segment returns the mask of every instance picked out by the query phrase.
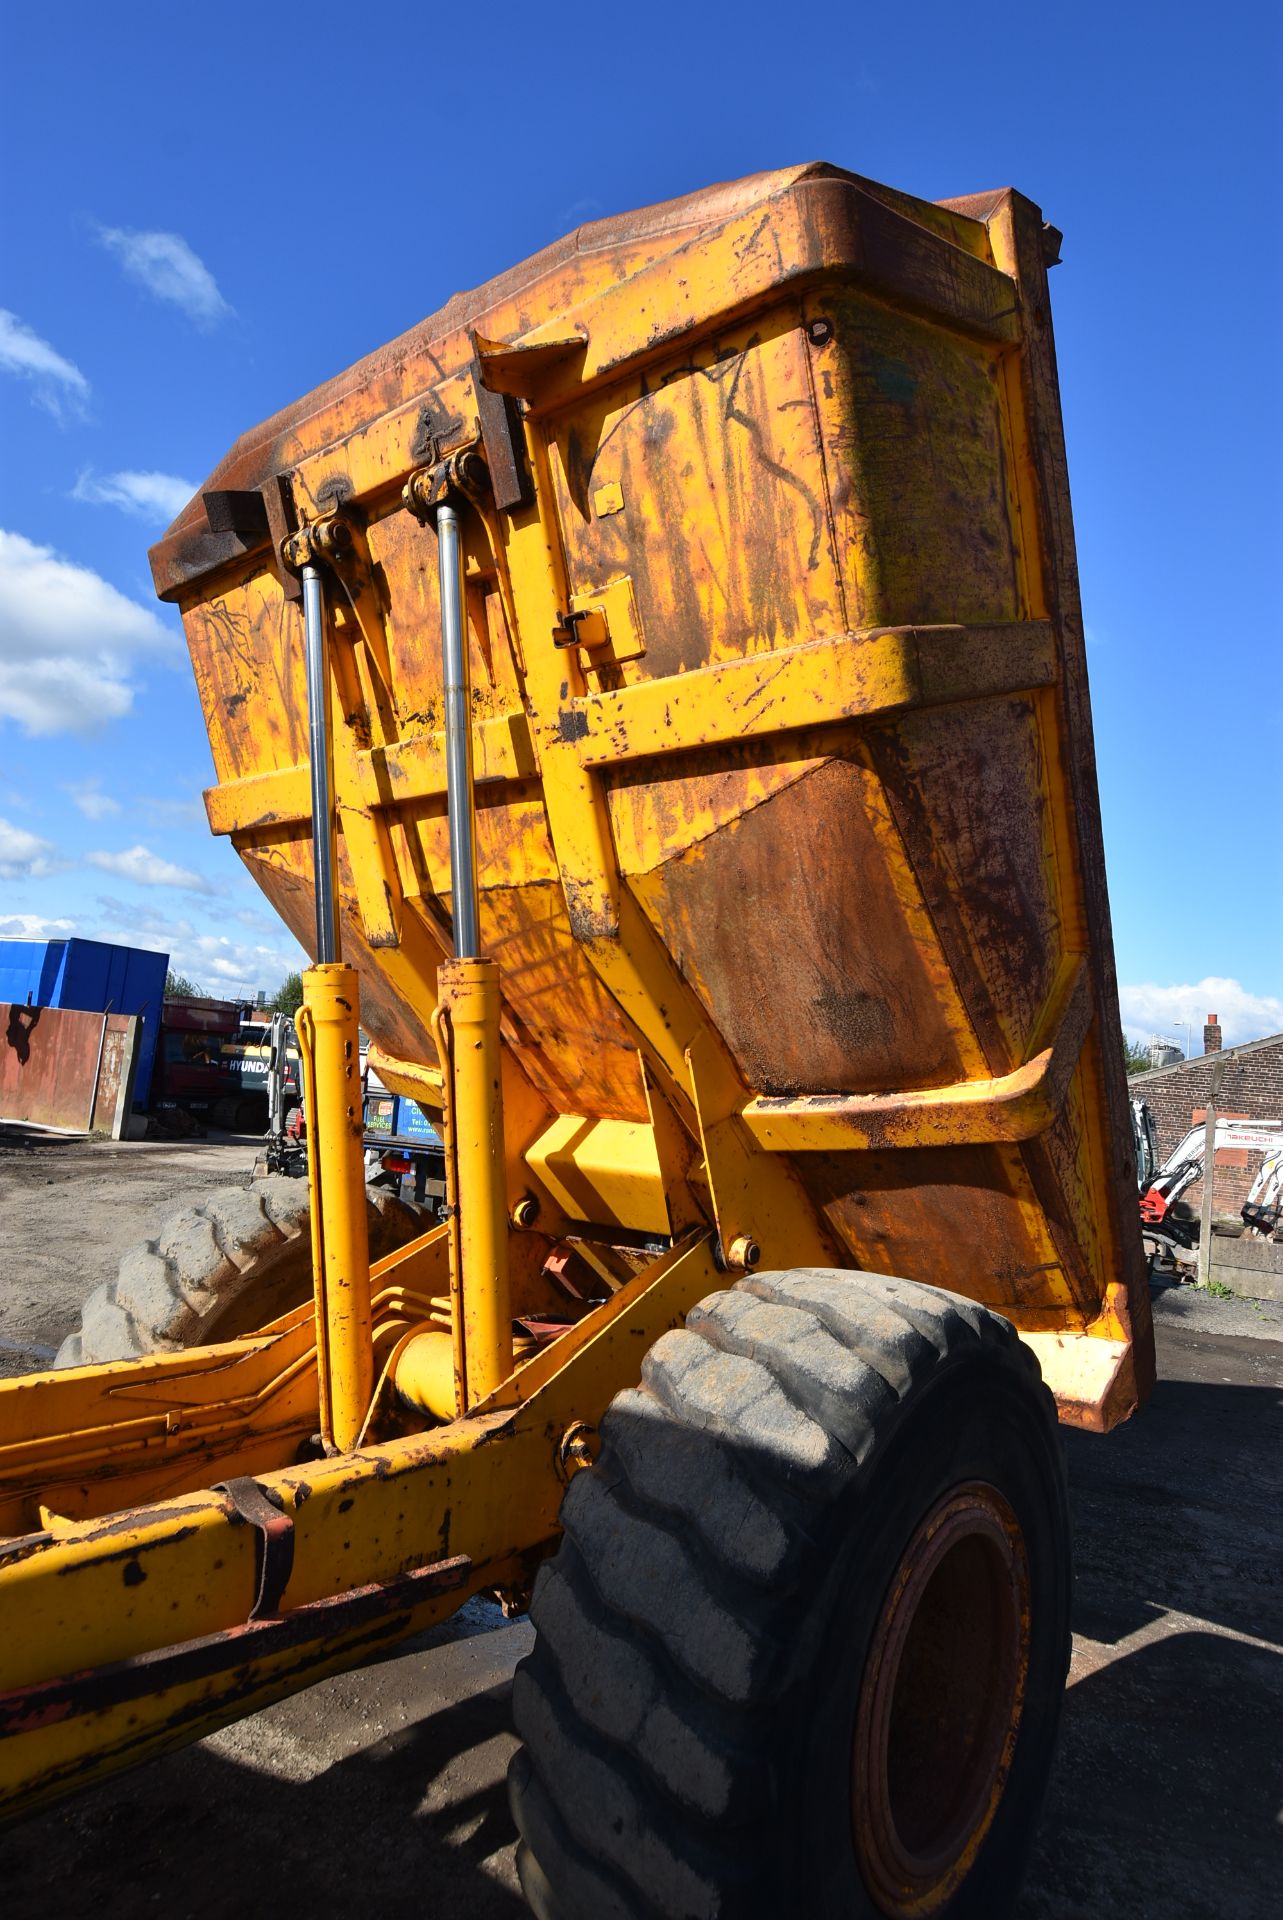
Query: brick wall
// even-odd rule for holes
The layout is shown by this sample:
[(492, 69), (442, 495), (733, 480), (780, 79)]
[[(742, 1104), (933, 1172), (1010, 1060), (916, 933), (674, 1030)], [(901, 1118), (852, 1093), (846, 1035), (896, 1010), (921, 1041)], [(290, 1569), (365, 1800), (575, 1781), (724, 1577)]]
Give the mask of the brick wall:
[[(1129, 1085), (1133, 1096), (1145, 1099), (1154, 1115), (1160, 1160), (1164, 1160), (1192, 1126), (1204, 1117), (1215, 1056), (1205, 1056), (1132, 1076)], [(1219, 1056), (1225, 1063), (1218, 1099), (1218, 1113), (1262, 1121), (1283, 1121), (1283, 1038), (1283, 1034), (1225, 1051)], [(1245, 1199), (1262, 1161), (1262, 1153), (1221, 1150), (1217, 1155), (1213, 1208), (1219, 1213), (1236, 1213)], [(1187, 1188), (1181, 1198), (1197, 1209), (1202, 1203), (1202, 1181)]]

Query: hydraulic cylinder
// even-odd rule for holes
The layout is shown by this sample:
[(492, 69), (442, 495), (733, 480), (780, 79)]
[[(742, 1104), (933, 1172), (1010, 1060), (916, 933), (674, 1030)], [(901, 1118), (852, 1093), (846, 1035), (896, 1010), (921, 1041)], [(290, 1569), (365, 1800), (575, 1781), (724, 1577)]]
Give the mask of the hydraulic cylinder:
[(358, 978), (353, 968), (332, 964), (309, 968), (303, 975), (304, 1003), (297, 1020), (308, 1081), (309, 1156), (312, 1185), (313, 1262), (321, 1385), (321, 1431), (325, 1445), (341, 1452), (354, 1448), (370, 1408), (373, 1385), (368, 1235), (363, 1160), (363, 1111), (360, 1068)]
[(444, 961), (438, 972), (440, 1004), (449, 1039), (451, 1090), (451, 1143), (456, 1179), (461, 1299), (464, 1371), (469, 1406), (487, 1394), (511, 1372), (513, 1360), (501, 1075), (500, 1010), (500, 968), (493, 962), (479, 957)]

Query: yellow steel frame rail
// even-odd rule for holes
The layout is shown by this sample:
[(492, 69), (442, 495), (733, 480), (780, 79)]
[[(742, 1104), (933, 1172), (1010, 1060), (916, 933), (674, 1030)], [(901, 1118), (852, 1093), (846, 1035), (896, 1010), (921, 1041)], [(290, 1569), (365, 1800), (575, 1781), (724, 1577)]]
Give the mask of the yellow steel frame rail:
[[(722, 1281), (707, 1234), (691, 1237), (566, 1335), (564, 1349), (539, 1355), (519, 1371), (508, 1388), (437, 1430), (299, 1466), (256, 1472), (256, 1485), (288, 1524), (289, 1571), (269, 1616), (253, 1619), (268, 1547), (229, 1489), (175, 1493), (161, 1504), (84, 1522), (59, 1522), (0, 1545), (0, 1645), (6, 1647), (0, 1725), (0, 1808), (10, 1815), (51, 1797), (93, 1768), (107, 1771), (196, 1736), (442, 1617), (470, 1593), (492, 1586), (522, 1588), (556, 1531), (556, 1512), (585, 1418), (636, 1372), (637, 1356)], [(89, 1384), (89, 1370), (65, 1377), (69, 1391)]]
[(745, 1103), (740, 1118), (759, 1145), (776, 1152), (873, 1151), (1020, 1142), (1044, 1134), (1056, 1121), (1078, 1061), (1092, 1013), (1086, 965), (1080, 961), (1073, 966), (1068, 990), (1060, 996), (1051, 1023), (1054, 1035), (1025, 1063), (1006, 1075), (887, 1095), (814, 1094), (799, 1098), (754, 1096)]
[[(1002, 625), (914, 627), (853, 632), (701, 668), (673, 680), (646, 682), (616, 691), (583, 693), (554, 708), (560, 739), (580, 765), (588, 768), (757, 737), (893, 716), (910, 709), (1035, 689), (1055, 683), (1055, 638), (1049, 622), (1035, 621)], [(352, 760), (352, 806), (379, 812), (446, 793), (444, 734), (439, 731), (357, 751)], [(310, 818), (307, 763), (214, 786), (204, 795), (212, 832), (228, 835)], [(527, 715), (514, 711), (479, 723), (474, 730), (478, 785), (491, 785), (529, 777), (536, 765)]]
[[(313, 1303), (284, 1314), (254, 1335), (180, 1353), (26, 1376), (0, 1382), (0, 1583), (9, 1538), (89, 1520), (189, 1488), (205, 1476), (236, 1474), (288, 1464), (320, 1427), (317, 1343)], [(370, 1323), (375, 1357), (383, 1357), (408, 1326), (425, 1322), (448, 1283), (445, 1228), (440, 1227), (378, 1262), (371, 1269)]]

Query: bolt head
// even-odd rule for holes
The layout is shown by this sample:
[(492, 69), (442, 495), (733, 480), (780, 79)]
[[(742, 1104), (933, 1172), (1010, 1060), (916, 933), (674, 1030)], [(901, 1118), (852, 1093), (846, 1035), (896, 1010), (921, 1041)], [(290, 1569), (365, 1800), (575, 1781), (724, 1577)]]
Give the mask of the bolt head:
[(600, 1439), (596, 1429), (584, 1422), (574, 1422), (563, 1435), (557, 1448), (557, 1468), (562, 1478), (567, 1482), (578, 1472), (593, 1467), (600, 1449)]

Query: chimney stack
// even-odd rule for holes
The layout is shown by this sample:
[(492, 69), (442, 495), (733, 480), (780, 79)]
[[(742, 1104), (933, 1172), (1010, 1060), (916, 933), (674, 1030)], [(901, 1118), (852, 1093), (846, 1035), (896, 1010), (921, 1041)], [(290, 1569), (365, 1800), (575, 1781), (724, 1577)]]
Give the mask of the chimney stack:
[(1212, 1054), (1220, 1051), (1222, 1047), (1222, 1033), (1216, 1013), (1211, 1013), (1208, 1018), (1203, 1030), (1203, 1045), (1205, 1054)]

